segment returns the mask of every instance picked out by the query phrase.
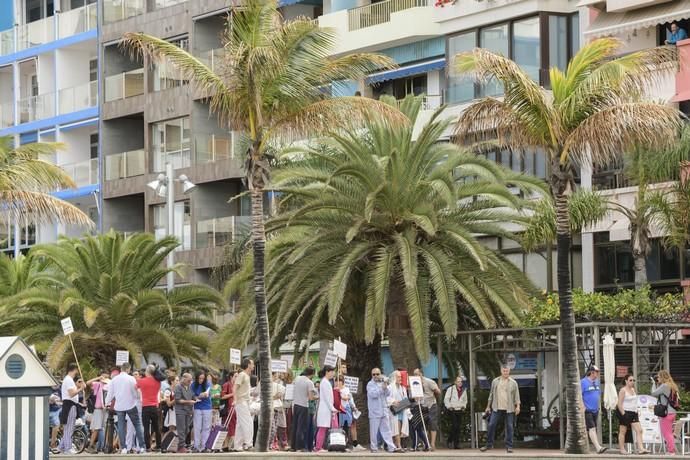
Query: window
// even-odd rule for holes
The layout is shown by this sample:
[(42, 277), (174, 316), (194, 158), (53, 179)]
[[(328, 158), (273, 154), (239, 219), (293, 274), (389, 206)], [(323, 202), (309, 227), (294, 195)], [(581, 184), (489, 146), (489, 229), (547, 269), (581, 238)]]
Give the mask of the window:
[(540, 55), (541, 51), (540, 42), (540, 24), (539, 17), (534, 17), (514, 22), (513, 27), (513, 57), (516, 63), (521, 66), (534, 81), (539, 81), (540, 75), (541, 62)]
[(94, 133), (90, 134), (90, 158), (93, 159), (98, 157), (98, 149), (99, 135), (97, 131), (96, 133)]
[(89, 60), (89, 66), (90, 82), (97, 82), (98, 78), (98, 60), (96, 58)]
[[(504, 56), (510, 57), (509, 50), (509, 44), (508, 23), (480, 29), (480, 46), (484, 48)], [(480, 85), (480, 97), (487, 96), (494, 96), (502, 94), (503, 91), (502, 84), (496, 81), (490, 81)]]
[(447, 46), (448, 46), (449, 63), (448, 72), (448, 83), (447, 98), (448, 102), (465, 102), (474, 99), (475, 95), (475, 86), (473, 81), (466, 76), (459, 75), (455, 69), (455, 57), (462, 52), (470, 51), (476, 47), (477, 35), (475, 31), (465, 33), (449, 38)]
[(568, 62), (568, 17), (552, 15), (549, 18), (549, 62), (552, 67), (557, 67), (562, 70), (566, 69)]
[[(191, 249), (191, 217), (190, 202), (188, 201), (176, 202), (174, 206), (174, 230), (173, 235), (179, 240), (180, 244), (175, 250), (187, 250)], [(153, 206), (153, 230), (156, 240), (161, 239), (167, 235), (167, 219), (168, 219), (166, 207), (162, 204)]]
[(376, 84), (375, 84), (373, 92), (376, 99), (382, 95), (389, 95), (399, 100), (403, 99), (408, 95), (420, 95), (427, 92), (427, 75), (423, 74), (409, 77), (386, 81)]
[(166, 163), (171, 162), (174, 169), (184, 168), (191, 165), (190, 145), (190, 124), (189, 117), (186, 117), (157, 123), (154, 123), (152, 128), (153, 170), (155, 172), (163, 171)]
[[(166, 61), (154, 65), (153, 91), (158, 91), (178, 87), (187, 84), (188, 80), (184, 79), (183, 75), (178, 68)], [(184, 37), (180, 38), (167, 40), (171, 43), (187, 51), (189, 50), (189, 41), (188, 37)]]

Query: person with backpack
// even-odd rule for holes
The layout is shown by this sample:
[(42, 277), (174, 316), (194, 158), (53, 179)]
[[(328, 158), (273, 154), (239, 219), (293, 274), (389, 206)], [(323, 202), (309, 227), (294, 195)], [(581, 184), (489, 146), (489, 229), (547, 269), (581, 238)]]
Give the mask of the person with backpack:
[(98, 451), (98, 447), (97, 443), (100, 432), (104, 428), (106, 417), (104, 405), (105, 393), (110, 374), (108, 370), (102, 370), (98, 376), (85, 382), (91, 390), (91, 394), (87, 400), (87, 411), (92, 414), (90, 428), (91, 434), (89, 446), (86, 451), (95, 455)]
[(652, 390), (651, 395), (658, 398), (658, 404), (666, 405), (666, 416), (660, 416), (657, 414), (659, 421), (661, 434), (666, 443), (666, 450), (668, 454), (675, 454), (675, 443), (673, 430), (673, 426), (676, 418), (677, 410), (679, 407), (678, 388), (669, 372), (665, 370), (660, 370), (655, 381), (652, 377)]

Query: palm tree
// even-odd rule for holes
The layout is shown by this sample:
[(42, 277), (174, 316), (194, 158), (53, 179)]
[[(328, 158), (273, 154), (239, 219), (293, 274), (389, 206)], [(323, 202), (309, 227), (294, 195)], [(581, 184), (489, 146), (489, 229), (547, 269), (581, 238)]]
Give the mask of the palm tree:
[(497, 146), (518, 152), (536, 148), (545, 154), (550, 169), (548, 182), (556, 210), (557, 274), (567, 389), (567, 417), (568, 425), (566, 453), (586, 453), (587, 445), (582, 414), (577, 352), (570, 280), (569, 255), (571, 242), (568, 201), (573, 192), (576, 172), (581, 165), (607, 165), (624, 152), (636, 146), (646, 147), (667, 145), (677, 137), (679, 125), (679, 112), (668, 106), (645, 100), (642, 95), (648, 88), (663, 79), (665, 70), (671, 71), (674, 66), (675, 49), (668, 47), (640, 51), (617, 58), (623, 43), (611, 38), (594, 41), (584, 46), (573, 58), (564, 72), (554, 67), (549, 72), (551, 91), (544, 90), (513, 62), (482, 48), (456, 56), (456, 66), (462, 72), (471, 73), (481, 80), (496, 79), (504, 86), (503, 100), (489, 97), (480, 99), (463, 112), (458, 121), (455, 136), (460, 143), (473, 143), (492, 138)]
[[(421, 106), (421, 98), (407, 98), (400, 107), (411, 122), (396, 128), (372, 116), (364, 133), (334, 134), (326, 145), (298, 149), (296, 160), (275, 171), (276, 187), (284, 196), (283, 204), (290, 208), (269, 221), (270, 241), (267, 274), (267, 297), (275, 335), (309, 343), (317, 334), (321, 337), (324, 324), (349, 328), (353, 321), (338, 323), (354, 313), (363, 322), (364, 340), (370, 344), (377, 336), (387, 333), (394, 366), (412, 369), (429, 358), (430, 311), (438, 311), (445, 335), (457, 335), (459, 300), (475, 311), (485, 327), (519, 323), (519, 312), (534, 289), (525, 276), (500, 254), (483, 246), (475, 235), (515, 238), (502, 224), (520, 219), (527, 201), (510, 191), (511, 186), (529, 193), (546, 193), (539, 180), (510, 172), (485, 159), (466, 153), (453, 144), (438, 143), (450, 122), (438, 120), (438, 111), (413, 141), (413, 126)], [(251, 257), (228, 285), (228, 293), (245, 299), (250, 293)], [(362, 302), (350, 301), (351, 291), (362, 291)], [(245, 328), (253, 323), (245, 318)]]
[(54, 197), (49, 194), (61, 189), (76, 187), (73, 181), (60, 167), (39, 158), (50, 154), (65, 146), (59, 143), (34, 143), (22, 145), (15, 148), (12, 136), (0, 136), (0, 201), (3, 207), (3, 213), (8, 222), (25, 221), (58, 222), (81, 225), (89, 228), (93, 227), (93, 221), (76, 206)]
[[(337, 38), (335, 30), (319, 28), (311, 19), (303, 18), (287, 21), (283, 19), (276, 0), (248, 0), (232, 8), (223, 40), (225, 62), (219, 74), (215, 73), (196, 58), (178, 47), (158, 38), (138, 33), (126, 33), (124, 44), (130, 49), (155, 60), (166, 60), (179, 69), (185, 78), (207, 94), (211, 109), (230, 129), (245, 133), (247, 146), (245, 163), (246, 181), (251, 198), (252, 221), (251, 236), (255, 264), (253, 277), (260, 369), (270, 369), (270, 341), (265, 296), (264, 265), (265, 242), (263, 193), (270, 180), (270, 159), (281, 141), (316, 135), (331, 129), (351, 127), (361, 121), (363, 113), (374, 110), (387, 111), (391, 122), (403, 122), (399, 113), (374, 100), (360, 97), (328, 98), (325, 90), (332, 84), (349, 80), (358, 80), (374, 71), (394, 66), (394, 61), (384, 56), (363, 53), (330, 59)], [(261, 372), (262, 408), (257, 446), (259, 451), (267, 451), (271, 416), (270, 372)]]
[[(87, 351), (97, 365), (104, 367), (112, 365), (116, 350), (128, 350), (137, 365), (141, 365), (140, 356), (150, 361), (151, 354), (158, 354), (170, 364), (185, 358), (197, 363), (204, 359), (208, 343), (207, 335), (190, 329), (200, 327), (216, 330), (211, 314), (217, 309), (223, 308), (224, 302), (219, 292), (205, 285), (184, 285), (169, 292), (157, 287), (169, 271), (164, 265), (167, 254), (179, 245), (173, 236), (156, 241), (151, 234), (139, 234), (126, 238), (119, 234), (111, 233), (79, 239), (62, 238), (58, 243), (35, 246), (27, 258), (14, 262), (20, 269), (0, 270), (0, 284), (11, 283), (12, 277), (5, 274), (17, 271), (32, 272), (42, 269), (41, 278), (24, 286), (13, 295), (3, 300), (1, 308), (0, 330), (12, 330), (47, 353), (48, 364), (55, 369), (70, 359), (69, 342), (62, 332), (60, 320), (67, 316), (71, 317), (75, 330), (72, 336), (77, 351)], [(182, 267), (178, 265), (170, 269), (178, 273)], [(27, 268), (22, 265), (31, 264), (36, 268)]]

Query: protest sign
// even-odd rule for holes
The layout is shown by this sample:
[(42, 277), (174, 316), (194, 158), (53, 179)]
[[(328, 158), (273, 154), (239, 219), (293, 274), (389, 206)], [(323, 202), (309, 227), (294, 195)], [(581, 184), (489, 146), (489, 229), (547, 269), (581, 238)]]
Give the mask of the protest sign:
[(116, 366), (120, 366), (125, 363), (129, 363), (129, 351), (125, 350), (116, 350), (116, 355), (115, 364)]
[(423, 398), (424, 394), (423, 393), (423, 387), (421, 377), (417, 376), (410, 376), (408, 379), (409, 383), (410, 393), (410, 398)]
[(271, 372), (277, 372), (284, 373), (288, 371), (288, 366), (287, 361), (281, 360), (271, 360)]
[(334, 340), (333, 343), (333, 350), (339, 358), (345, 360), (346, 358), (347, 350), (347, 346), (345, 343), (341, 342), (338, 340)]
[(61, 320), (61, 323), (64, 335), (68, 335), (74, 332), (73, 323), (72, 325), (71, 319), (70, 317), (66, 317)]
[(345, 376), (344, 378), (344, 382), (345, 386), (349, 389), (352, 394), (354, 394), (358, 393), (359, 379), (360, 378), (349, 376)]
[(329, 366), (335, 367), (337, 363), (338, 357), (338, 356), (334, 351), (328, 350), (324, 362), (324, 366), (328, 365)]
[(230, 348), (230, 364), (234, 364), (239, 365), (241, 364), (241, 350), (238, 349)]

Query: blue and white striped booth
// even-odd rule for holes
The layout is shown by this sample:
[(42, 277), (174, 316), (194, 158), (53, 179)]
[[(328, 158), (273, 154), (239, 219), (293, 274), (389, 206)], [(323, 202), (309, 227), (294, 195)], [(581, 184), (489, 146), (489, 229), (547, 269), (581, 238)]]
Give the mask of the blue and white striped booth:
[(26, 343), (19, 337), (0, 337), (0, 460), (28, 460), (49, 459), (49, 397), (52, 389), (57, 383)]

